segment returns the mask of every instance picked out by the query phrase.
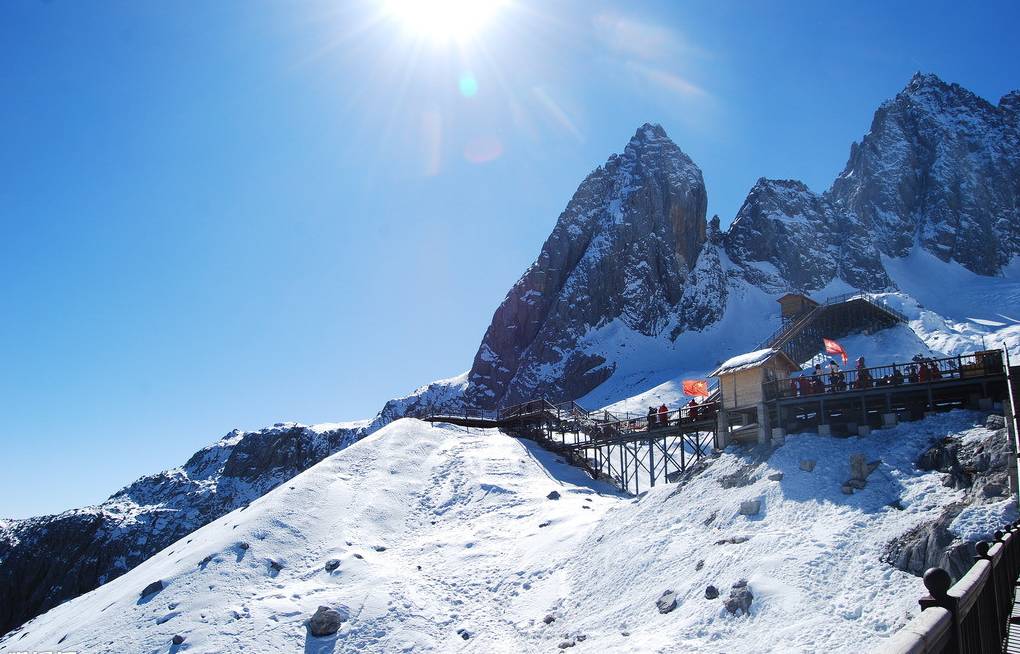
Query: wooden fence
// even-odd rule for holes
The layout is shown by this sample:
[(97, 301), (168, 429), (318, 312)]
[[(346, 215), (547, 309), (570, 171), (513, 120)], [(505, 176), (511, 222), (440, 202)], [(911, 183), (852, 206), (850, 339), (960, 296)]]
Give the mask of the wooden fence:
[(973, 654), (1002, 653), (1008, 645), (1017, 578), (1020, 573), (1020, 520), (995, 533), (995, 541), (978, 543), (975, 563), (960, 580), (952, 585), (949, 573), (940, 568), (931, 568), (924, 575), (924, 583), (930, 594), (920, 599), (921, 614), (894, 636), (884, 650), (885, 654), (919, 654), (926, 653)]

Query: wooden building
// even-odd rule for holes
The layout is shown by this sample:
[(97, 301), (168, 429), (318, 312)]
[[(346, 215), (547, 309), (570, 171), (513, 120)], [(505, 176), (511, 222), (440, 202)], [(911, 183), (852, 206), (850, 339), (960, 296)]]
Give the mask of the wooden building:
[(801, 368), (784, 351), (767, 348), (730, 358), (709, 375), (718, 378), (721, 397), (721, 405), (718, 415), (717, 446), (720, 450), (733, 441), (750, 441), (767, 442), (769, 436), (768, 413), (766, 409), (763, 384), (770, 381), (786, 379)]
[(781, 306), (781, 315), (783, 320), (790, 320), (808, 312), (819, 305), (819, 303), (802, 294), (794, 293), (788, 293), (777, 300)]
[(784, 351), (767, 348), (733, 357), (727, 361), (709, 375), (718, 378), (722, 397), (722, 407), (727, 410), (736, 410), (755, 406), (764, 401), (763, 390), (763, 383), (770, 381), (789, 378), (790, 374), (801, 369)]

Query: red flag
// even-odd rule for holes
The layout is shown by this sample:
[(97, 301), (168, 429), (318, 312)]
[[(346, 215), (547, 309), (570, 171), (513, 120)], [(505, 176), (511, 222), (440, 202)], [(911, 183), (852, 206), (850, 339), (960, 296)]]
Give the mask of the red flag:
[(834, 340), (823, 338), (823, 341), (826, 353), (831, 354), (837, 354), (841, 355), (844, 365), (846, 365), (848, 361), (848, 356), (843, 346)]
[(710, 395), (709, 391), (708, 382), (704, 380), (683, 380), (683, 394), (689, 396), (696, 396), (707, 397)]

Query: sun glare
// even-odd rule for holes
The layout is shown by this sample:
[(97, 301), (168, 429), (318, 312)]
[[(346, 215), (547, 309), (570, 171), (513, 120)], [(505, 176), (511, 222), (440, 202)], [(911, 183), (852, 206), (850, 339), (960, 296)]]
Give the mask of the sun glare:
[(399, 22), (411, 33), (438, 42), (465, 42), (476, 38), (487, 25), (491, 23), (501, 8), (508, 3), (508, 0), (384, 0), (386, 13)]

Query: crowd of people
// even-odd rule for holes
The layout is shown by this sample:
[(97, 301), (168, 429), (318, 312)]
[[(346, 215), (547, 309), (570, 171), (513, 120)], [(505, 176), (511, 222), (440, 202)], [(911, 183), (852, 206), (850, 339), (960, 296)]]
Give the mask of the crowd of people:
[(826, 369), (821, 363), (815, 364), (813, 369), (790, 378), (790, 393), (795, 396), (805, 396), (828, 392), (835, 393), (851, 390), (860, 390), (883, 386), (922, 383), (943, 379), (943, 373), (937, 362), (929, 357), (916, 355), (911, 364), (907, 365), (905, 375), (895, 363), (880, 377), (876, 378), (872, 369), (867, 368), (864, 357), (859, 357), (856, 362), (856, 368), (851, 375), (852, 380), (848, 382), (846, 372), (842, 370), (835, 360), (830, 360)]
[(656, 409), (654, 406), (649, 407), (647, 415), (647, 429), (651, 430), (656, 428), (695, 422), (713, 417), (715, 413), (715, 403), (699, 403), (693, 398), (685, 405), (671, 418), (669, 409), (664, 403)]

